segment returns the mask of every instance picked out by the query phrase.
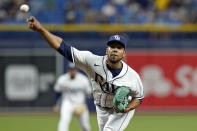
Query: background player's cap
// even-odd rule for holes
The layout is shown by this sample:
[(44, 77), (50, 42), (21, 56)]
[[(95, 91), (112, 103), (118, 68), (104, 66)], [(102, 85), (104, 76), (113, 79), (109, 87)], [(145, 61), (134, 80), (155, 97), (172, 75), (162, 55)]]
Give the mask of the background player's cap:
[(71, 69), (76, 69), (75, 65), (73, 63), (69, 63), (68, 68)]
[(117, 42), (123, 45), (125, 49), (126, 47), (126, 41), (124, 37), (119, 35), (114, 35), (110, 37), (107, 43), (107, 45), (109, 45), (114, 42)]

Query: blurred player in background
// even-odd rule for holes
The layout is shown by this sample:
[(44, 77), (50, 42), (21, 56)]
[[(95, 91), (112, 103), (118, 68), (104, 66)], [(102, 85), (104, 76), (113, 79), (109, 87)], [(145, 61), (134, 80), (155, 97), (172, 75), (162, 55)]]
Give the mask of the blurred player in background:
[(54, 112), (58, 112), (60, 106), (60, 118), (58, 127), (58, 131), (68, 131), (69, 129), (69, 124), (72, 118), (72, 116), (73, 114), (77, 116), (83, 131), (90, 131), (89, 116), (89, 111), (85, 103), (85, 98), (88, 94), (89, 97), (91, 94), (91, 88), (90, 83), (87, 77), (84, 75), (78, 72), (73, 63), (70, 63), (69, 66), (68, 73), (61, 75), (58, 79), (54, 87), (54, 90), (62, 94), (61, 99), (61, 103), (59, 107), (56, 103), (56, 105), (54, 108)]
[[(96, 104), (97, 118), (100, 131), (123, 131), (128, 125), (130, 120), (133, 116), (136, 108), (140, 105), (144, 96), (143, 90), (143, 86), (140, 78), (138, 74), (124, 62), (122, 60), (126, 54), (125, 50), (126, 46), (126, 42), (124, 38), (118, 35), (114, 35), (110, 37), (107, 43), (106, 54), (105, 56), (101, 56), (95, 55), (88, 51), (81, 51), (69, 45), (61, 38), (51, 33), (47, 30), (32, 16), (27, 20), (29, 28), (40, 33), (41, 36), (47, 41), (49, 45), (72, 62), (79, 68), (85, 72), (89, 77), (91, 81), (93, 88), (94, 103)], [(133, 99), (127, 99), (128, 94)]]

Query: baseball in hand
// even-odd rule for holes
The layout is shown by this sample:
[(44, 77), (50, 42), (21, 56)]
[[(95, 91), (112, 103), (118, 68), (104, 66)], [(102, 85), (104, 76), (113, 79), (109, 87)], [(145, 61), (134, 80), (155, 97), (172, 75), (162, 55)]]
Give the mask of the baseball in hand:
[(27, 13), (29, 10), (29, 6), (26, 4), (22, 4), (20, 7), (20, 11), (24, 13)]

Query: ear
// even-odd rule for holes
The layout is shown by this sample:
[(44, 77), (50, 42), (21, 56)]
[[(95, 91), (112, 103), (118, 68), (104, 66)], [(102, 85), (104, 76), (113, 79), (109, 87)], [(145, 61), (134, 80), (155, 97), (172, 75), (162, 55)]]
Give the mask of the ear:
[(106, 49), (106, 56), (108, 53), (108, 46)]
[(123, 55), (123, 59), (126, 55), (126, 51), (124, 49)]

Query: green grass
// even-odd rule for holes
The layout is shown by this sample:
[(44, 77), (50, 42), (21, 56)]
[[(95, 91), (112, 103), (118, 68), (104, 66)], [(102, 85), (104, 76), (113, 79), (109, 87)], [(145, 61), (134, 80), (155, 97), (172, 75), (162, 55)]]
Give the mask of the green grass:
[[(139, 113), (134, 116), (126, 130), (127, 131), (195, 131), (197, 128), (197, 114), (165, 114), (161, 115), (157, 114), (139, 114)], [(5, 114), (7, 115), (1, 114), (0, 117), (0, 131), (56, 131), (57, 129), (57, 124), (59, 119), (58, 115), (48, 114), (42, 115), (37, 114), (33, 115), (25, 114), (19, 115), (21, 114)], [(98, 131), (97, 119), (95, 114), (91, 114), (90, 121), (92, 131)], [(76, 117), (73, 117), (70, 127), (70, 131), (80, 131), (79, 123), (78, 122)]]

